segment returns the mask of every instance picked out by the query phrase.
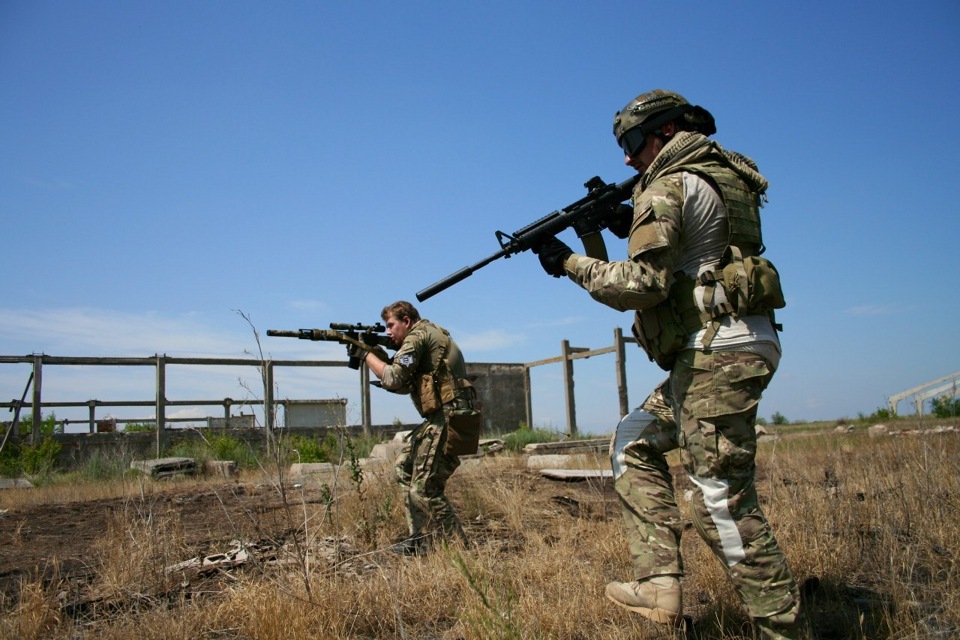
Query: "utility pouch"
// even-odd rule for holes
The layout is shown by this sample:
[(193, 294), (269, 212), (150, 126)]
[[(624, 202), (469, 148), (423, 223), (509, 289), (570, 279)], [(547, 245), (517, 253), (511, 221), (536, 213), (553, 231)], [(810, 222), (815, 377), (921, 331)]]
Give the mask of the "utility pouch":
[(648, 310), (638, 312), (632, 329), (635, 337), (648, 356), (652, 360), (665, 371), (669, 371), (674, 364), (677, 352), (683, 349), (686, 344), (689, 333), (680, 322), (669, 299)]
[(440, 409), (442, 404), (439, 400), (434, 381), (433, 374), (429, 373), (420, 375), (418, 393), (421, 415), (425, 417)]
[(439, 392), (440, 398), (440, 402), (442, 405), (446, 405), (454, 400), (456, 396), (456, 387), (454, 379), (448, 375), (441, 381)]
[(724, 261), (729, 262), (722, 270), (723, 286), (737, 314), (741, 316), (770, 314), (773, 310), (785, 307), (785, 301), (781, 286), (779, 274), (774, 265), (767, 259), (757, 256), (749, 256), (744, 258), (738, 247), (730, 245)]
[(451, 456), (473, 455), (477, 453), (479, 445), (479, 440), (482, 424), (482, 417), (480, 412), (472, 410), (465, 412), (455, 412), (450, 414), (447, 423), (447, 437), (444, 449), (444, 453)]

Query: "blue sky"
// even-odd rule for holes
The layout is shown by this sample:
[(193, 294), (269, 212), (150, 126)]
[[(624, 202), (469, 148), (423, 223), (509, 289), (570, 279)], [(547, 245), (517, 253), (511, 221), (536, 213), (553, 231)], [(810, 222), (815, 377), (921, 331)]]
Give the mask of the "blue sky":
[[(794, 419), (832, 419), (872, 413), (894, 393), (960, 370), (957, 324), (957, 210), (949, 192), (960, 135), (960, 6), (955, 2), (680, 3), (610, 2), (160, 2), (3, 0), (0, 9), (0, 209), (5, 232), (0, 310), (0, 355), (171, 356), (243, 357), (258, 348), (243, 312), (257, 329), (325, 327), (331, 322), (374, 322), (385, 303), (407, 298), (448, 274), (497, 251), (495, 229), (510, 232), (582, 196), (590, 176), (618, 182), (630, 176), (611, 133), (612, 115), (634, 96), (651, 88), (671, 88), (715, 114), (720, 144), (753, 157), (771, 183), (763, 218), (768, 255), (781, 271), (788, 304), (782, 312), (784, 358), (759, 412)], [(615, 326), (629, 333), (630, 318), (595, 303), (574, 284), (545, 276), (534, 255), (524, 254), (494, 264), (419, 305), (422, 315), (450, 329), (471, 361), (529, 362), (559, 355), (561, 340), (592, 349), (610, 346)], [(150, 399), (153, 372), (50, 366), (44, 370), (44, 400)], [(575, 362), (578, 423), (586, 432), (609, 433), (619, 417), (612, 355)], [(256, 374), (231, 370), (168, 372), (169, 398), (241, 397)], [(358, 385), (353, 371), (336, 368), (311, 377), (281, 376), (280, 395), (292, 399), (346, 397), (355, 408)], [(540, 426), (565, 428), (560, 366), (534, 369), (534, 420)], [(262, 348), (274, 358), (340, 359), (342, 346), (262, 337)], [(627, 360), (631, 405), (639, 403), (663, 374), (635, 347)], [(408, 400), (377, 393), (372, 404), (376, 422), (416, 418)], [(20, 397), (30, 369), (0, 364), (0, 397)], [(611, 256), (623, 256), (623, 241), (607, 237)]]

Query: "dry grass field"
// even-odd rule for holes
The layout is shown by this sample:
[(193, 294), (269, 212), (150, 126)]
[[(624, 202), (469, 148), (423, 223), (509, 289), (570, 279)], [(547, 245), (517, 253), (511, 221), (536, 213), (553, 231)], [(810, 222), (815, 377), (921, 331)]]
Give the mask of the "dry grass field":
[[(552, 481), (525, 467), (523, 456), (502, 454), (466, 463), (451, 480), (448, 491), (469, 533), (469, 545), (438, 548), (423, 557), (397, 557), (384, 549), (405, 530), (403, 514), (389, 468), (360, 475), (347, 468), (335, 478), (295, 482), (278, 472), (246, 473), (236, 480), (126, 481), (108, 484), (51, 487), (0, 492), (0, 637), (12, 639), (331, 639), (646, 638), (748, 639), (751, 630), (719, 566), (690, 526), (684, 535), (686, 632), (659, 627), (612, 605), (602, 595), (606, 581), (630, 579), (630, 568), (619, 508), (610, 481)], [(817, 638), (960, 638), (960, 436), (956, 432), (869, 436), (863, 431), (843, 434), (825, 430), (789, 434), (760, 444), (758, 481), (765, 509), (804, 592), (805, 606)], [(687, 480), (677, 469), (681, 500)]]

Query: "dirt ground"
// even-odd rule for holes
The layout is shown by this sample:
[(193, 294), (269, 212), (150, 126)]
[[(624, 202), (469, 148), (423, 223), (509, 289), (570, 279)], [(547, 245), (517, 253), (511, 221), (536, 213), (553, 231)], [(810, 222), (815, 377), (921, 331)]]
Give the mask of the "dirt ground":
[[(92, 578), (96, 568), (95, 559), (116, 522), (136, 517), (159, 519), (169, 516), (178, 523), (181, 545), (190, 550), (187, 557), (168, 560), (193, 561), (229, 552), (237, 537), (261, 542), (265, 545), (279, 545), (292, 539), (291, 519), (284, 514), (287, 508), (298, 509), (303, 504), (320, 504), (324, 499), (322, 482), (304, 482), (302, 486), (289, 482), (286, 506), (276, 486), (268, 482), (251, 482), (220, 480), (201, 484), (172, 482), (158, 492), (132, 498), (116, 498), (14, 507), (0, 513), (0, 595), (8, 603), (16, 600), (21, 583), (33, 580), (38, 576), (57, 577), (65, 583), (81, 585)], [(611, 480), (594, 479), (576, 482), (551, 480), (532, 470), (512, 469), (507, 471), (529, 496), (529, 508), (596, 518), (620, 517)], [(465, 522), (470, 537), (488, 535), (485, 523)], [(448, 492), (456, 502), (456, 487)]]

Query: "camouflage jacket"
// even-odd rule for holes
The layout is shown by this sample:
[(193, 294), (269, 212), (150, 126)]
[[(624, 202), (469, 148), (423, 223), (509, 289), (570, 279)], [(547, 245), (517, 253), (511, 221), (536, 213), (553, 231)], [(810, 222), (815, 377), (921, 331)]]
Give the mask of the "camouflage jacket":
[[(422, 318), (413, 325), (390, 363), (385, 368), (381, 382), (383, 388), (396, 393), (409, 393), (419, 412), (424, 415), (423, 407), (425, 398), (420, 397), (431, 390), (438, 394), (445, 381), (457, 381), (466, 379), (466, 369), (464, 359), (459, 347), (444, 329)], [(429, 384), (425, 385), (424, 378), (431, 379)]]
[(650, 309), (666, 299), (674, 280), (674, 273), (681, 270), (695, 275), (705, 265), (715, 265), (720, 259), (727, 240), (726, 221), (718, 215), (712, 222), (709, 215), (705, 216), (706, 223), (722, 225), (720, 230), (707, 231), (713, 239), (694, 247), (684, 223), (684, 172), (707, 162), (719, 163), (731, 167), (757, 195), (765, 192), (767, 183), (748, 158), (724, 150), (715, 142), (700, 134), (680, 132), (670, 140), (641, 178), (634, 191), (634, 218), (629, 235), (627, 260), (608, 262), (577, 254), (570, 256), (564, 265), (568, 275), (598, 301), (620, 311)]

